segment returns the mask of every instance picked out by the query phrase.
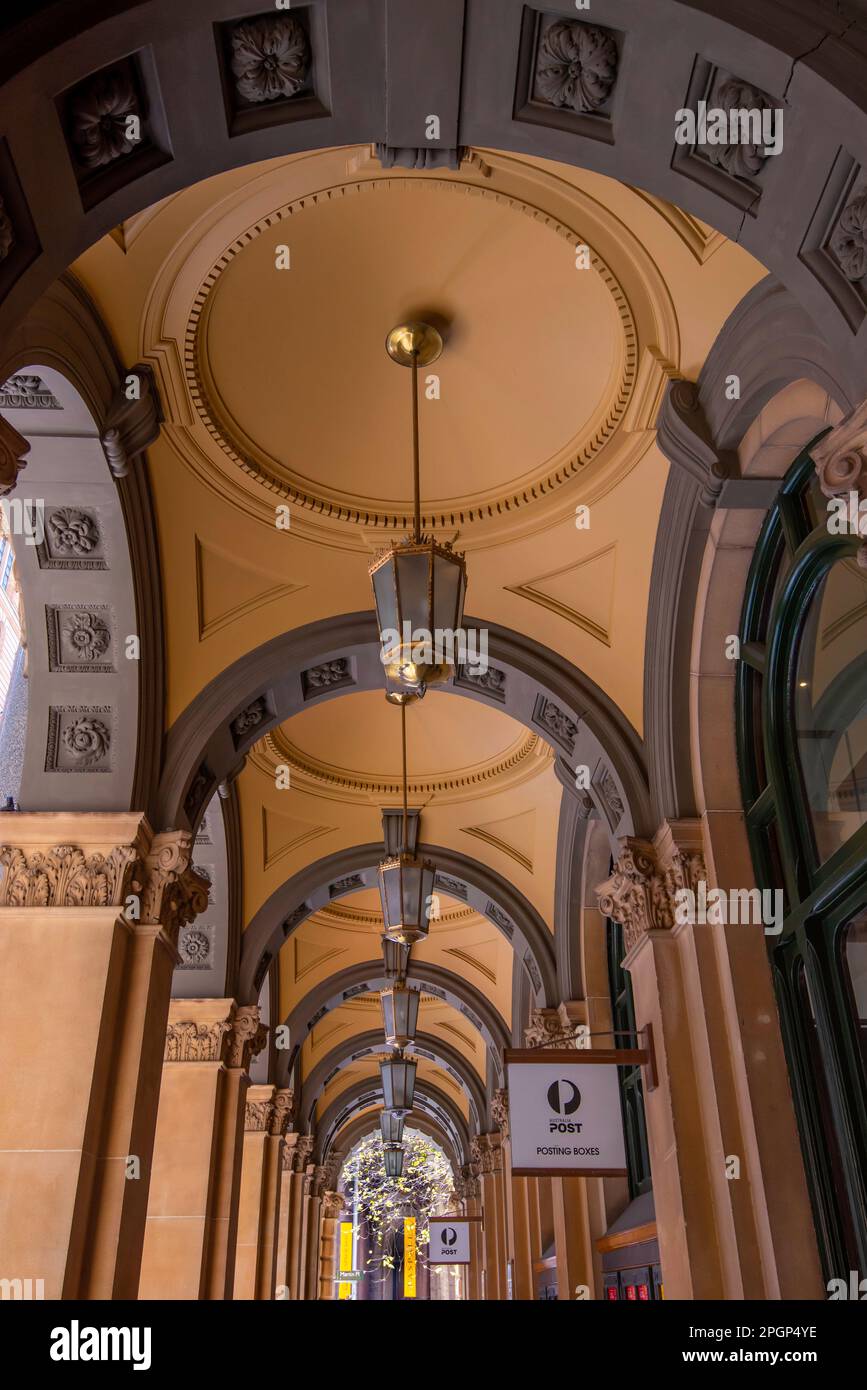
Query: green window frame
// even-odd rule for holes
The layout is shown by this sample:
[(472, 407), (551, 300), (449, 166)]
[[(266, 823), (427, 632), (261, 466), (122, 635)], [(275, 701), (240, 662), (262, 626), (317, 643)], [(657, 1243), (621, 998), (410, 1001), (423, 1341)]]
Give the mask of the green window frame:
[[(867, 908), (867, 822), (823, 859), (815, 832), (796, 717), (799, 655), (823, 582), (835, 565), (856, 555), (859, 537), (829, 534), (827, 500), (820, 492), (810, 451), (825, 432), (815, 437), (790, 467), (757, 541), (744, 599), (736, 689), (737, 754), (743, 803), (757, 886), (783, 890), (785, 914), (781, 933), (767, 940), (819, 1247), (826, 1278), (846, 1277), (851, 1269), (867, 1272), (867, 1099), (863, 1022), (859, 1027), (846, 962), (846, 926)], [(857, 685), (867, 689), (867, 657), (849, 662)]]
[[(651, 1190), (652, 1184), (643, 1094), (641, 1065), (617, 1066), (625, 1141), (630, 1199)], [(609, 983), (615, 1046), (626, 1047), (635, 1042), (634, 1036), (627, 1043), (626, 1035), (636, 1035), (636, 1022), (631, 978), (622, 965), (625, 953), (623, 926), (607, 917), (606, 925)]]

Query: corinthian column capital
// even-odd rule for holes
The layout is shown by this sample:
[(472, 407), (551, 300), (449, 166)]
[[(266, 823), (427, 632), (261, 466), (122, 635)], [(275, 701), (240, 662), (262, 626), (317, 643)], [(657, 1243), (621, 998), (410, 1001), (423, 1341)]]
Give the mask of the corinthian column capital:
[(493, 1122), (504, 1137), (509, 1137), (509, 1114), (508, 1091), (504, 1089), (499, 1089), (493, 1092), (491, 1104), (491, 1114)]
[(323, 1218), (328, 1219), (336, 1219), (342, 1213), (345, 1204), (344, 1195), (336, 1191), (330, 1190), (326, 1190), (322, 1195), (321, 1199), (322, 1203), (321, 1210)]
[(226, 1051), (226, 1065), (230, 1068), (238, 1068), (247, 1070), (253, 1058), (264, 1048), (267, 1037), (267, 1028), (259, 1022), (259, 1010), (257, 1005), (244, 1005), (236, 1010)]
[(244, 1132), (270, 1133), (273, 1120), (275, 1104), (275, 1087), (271, 1085), (254, 1085), (249, 1088), (246, 1099)]
[(620, 840), (621, 850), (611, 876), (596, 888), (601, 912), (623, 926), (627, 951), (631, 950), (649, 930), (669, 930), (674, 926), (678, 891), (685, 889), (695, 892), (700, 881), (707, 880), (700, 821), (677, 821), (664, 823), (651, 841), (630, 837)]
[(279, 1089), (275, 1093), (269, 1132), (272, 1136), (279, 1137), (283, 1136), (292, 1117), (294, 1101), (294, 1093), (292, 1089)]
[(294, 1171), (298, 1173), (304, 1173), (315, 1144), (315, 1136), (301, 1134), (298, 1138), (295, 1145), (294, 1166)]
[[(827, 434), (811, 451), (822, 493), (829, 498), (855, 492), (862, 501), (867, 499), (867, 401), (864, 401)], [(867, 542), (862, 542), (858, 552), (858, 565), (867, 569)]]

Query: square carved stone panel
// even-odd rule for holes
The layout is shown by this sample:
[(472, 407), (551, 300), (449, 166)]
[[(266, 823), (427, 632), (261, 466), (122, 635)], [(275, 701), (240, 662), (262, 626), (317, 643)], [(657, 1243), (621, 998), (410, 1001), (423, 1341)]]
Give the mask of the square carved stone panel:
[(45, 772), (77, 773), (94, 772), (112, 772), (112, 743), (114, 735), (114, 714), (111, 706), (51, 706), (49, 710), (49, 724), (45, 763)]
[(610, 144), (614, 142), (613, 107), (623, 36), (619, 31), (590, 22), (587, 18), (574, 19), (525, 7), (522, 18), (513, 116), (515, 120), (559, 129)]
[(153, 56), (149, 48), (122, 57), (57, 96), (56, 105), (83, 207), (88, 210), (132, 181), (170, 161), (172, 156)]
[(7, 141), (0, 138), (0, 299), (6, 295), (20, 276), (39, 255), (41, 248), (33, 220), (13, 163)]
[(799, 253), (800, 258), (835, 301), (853, 332), (857, 332), (867, 314), (867, 175), (859, 163), (842, 147), (838, 151), (828, 180), (813, 215)]
[(44, 540), (36, 546), (39, 566), (44, 570), (108, 570), (101, 519), (97, 509), (78, 507), (45, 507)]
[[(731, 143), (675, 144), (671, 164), (673, 169), (726, 200), (741, 211), (756, 216), (762, 191), (763, 176), (770, 156), (764, 153), (765, 146), (752, 141), (738, 141)], [(723, 111), (728, 119), (732, 111), (774, 112), (785, 104), (739, 76), (714, 65), (697, 55), (683, 106), (685, 110), (698, 111), (699, 101), (706, 101), (709, 121), (711, 111)]]
[(46, 614), (49, 671), (57, 673), (110, 673), (115, 671), (113, 656), (113, 641), (114, 621), (111, 609), (107, 606), (65, 605), (47, 605)]
[(214, 25), (229, 135), (233, 136), (272, 126), (330, 115), (327, 87), (328, 81), (324, 56), (326, 50), (323, 7), (293, 6), (289, 9), (271, 10), (257, 15)]

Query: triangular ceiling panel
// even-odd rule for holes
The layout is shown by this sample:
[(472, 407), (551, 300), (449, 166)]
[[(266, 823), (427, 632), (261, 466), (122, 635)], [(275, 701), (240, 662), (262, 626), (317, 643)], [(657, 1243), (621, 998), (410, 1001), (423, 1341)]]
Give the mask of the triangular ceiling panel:
[(566, 567), (528, 580), (516, 586), (505, 586), (508, 591), (546, 608), (580, 628), (606, 645), (611, 646), (611, 635), (616, 553), (616, 542)]
[(479, 971), (490, 983), (495, 984), (497, 979), (497, 960), (499, 948), (499, 942), (495, 940), (490, 942), (475, 944), (468, 948), (453, 947), (444, 949), (444, 954), (453, 956), (464, 965)]
[(227, 625), (243, 617), (263, 604), (298, 593), (307, 586), (287, 582), (284, 577), (239, 560), (235, 556), (196, 537), (196, 572), (199, 637), (202, 641)]
[(345, 952), (347, 948), (335, 946), (323, 946), (313, 941), (296, 935), (292, 938), (294, 950), (294, 958), (295, 978), (298, 982), (307, 974), (325, 962)]
[(475, 826), (462, 827), (463, 833), (479, 839), (513, 859), (528, 872), (533, 873), (534, 846), (535, 842), (535, 810), (531, 809), (513, 816)]
[(308, 842), (325, 834), (332, 833), (333, 827), (311, 824), (294, 818), (268, 807), (262, 806), (262, 829), (263, 867), (268, 870), (279, 860)]

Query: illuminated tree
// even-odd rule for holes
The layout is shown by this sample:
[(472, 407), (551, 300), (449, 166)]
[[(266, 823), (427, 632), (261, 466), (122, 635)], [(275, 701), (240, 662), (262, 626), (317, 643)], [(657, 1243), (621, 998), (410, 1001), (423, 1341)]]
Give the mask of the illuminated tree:
[(379, 1134), (371, 1134), (361, 1141), (345, 1163), (342, 1175), (344, 1190), (357, 1201), (359, 1218), (366, 1221), (370, 1237), (384, 1253), (376, 1260), (368, 1260), (390, 1270), (395, 1264), (395, 1235), (400, 1231), (405, 1216), (415, 1215), (418, 1225), (419, 1247), (429, 1240), (428, 1224), (431, 1214), (448, 1211), (453, 1199), (453, 1176), (451, 1166), (440, 1147), (426, 1136), (407, 1128), (404, 1132), (404, 1153), (403, 1176), (397, 1179), (386, 1176), (382, 1141)]

